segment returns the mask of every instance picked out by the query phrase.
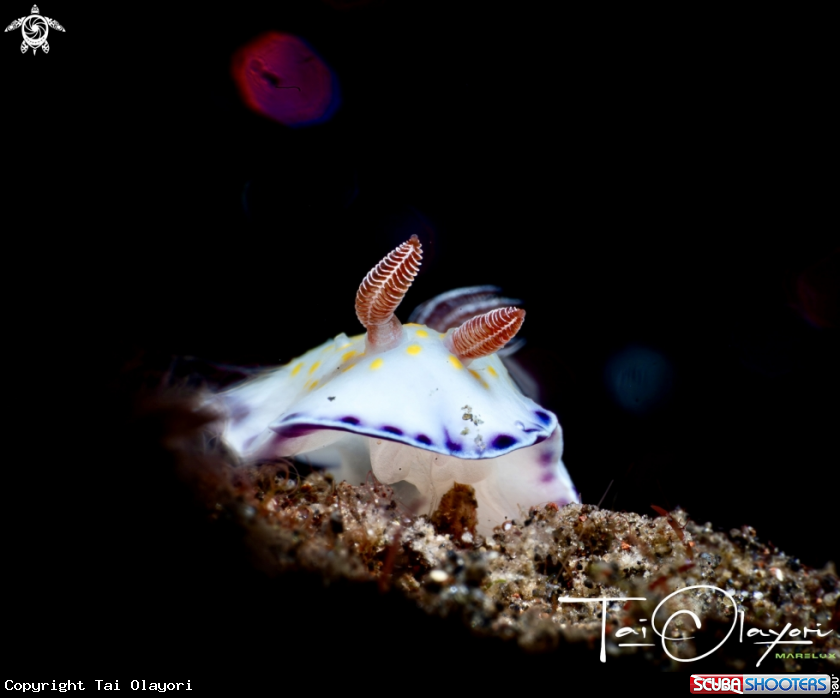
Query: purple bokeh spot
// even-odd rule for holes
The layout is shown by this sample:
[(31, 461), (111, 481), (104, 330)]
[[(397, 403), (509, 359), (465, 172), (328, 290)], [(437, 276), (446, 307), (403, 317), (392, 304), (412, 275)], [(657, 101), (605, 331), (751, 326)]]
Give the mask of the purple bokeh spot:
[(352, 425), (356, 425), (360, 424), (360, 420), (358, 418), (351, 416), (346, 416), (339, 420), (343, 423), (344, 423)]
[(544, 483), (550, 483), (556, 479), (556, 475), (552, 472), (545, 472), (540, 476), (540, 481)]
[(425, 445), (430, 445), (432, 444), (432, 440), (427, 435), (423, 434), (418, 434), (416, 437), (416, 441)]
[(324, 122), (332, 116), (340, 102), (337, 81), (333, 72), (304, 40), (292, 35), (273, 31), (263, 34), (238, 50), (233, 56), (231, 71), (244, 102), (254, 111), (288, 126), (303, 126)]
[(405, 433), (401, 429), (391, 426), (383, 426), (382, 429), (384, 432), (399, 436), (401, 436)]

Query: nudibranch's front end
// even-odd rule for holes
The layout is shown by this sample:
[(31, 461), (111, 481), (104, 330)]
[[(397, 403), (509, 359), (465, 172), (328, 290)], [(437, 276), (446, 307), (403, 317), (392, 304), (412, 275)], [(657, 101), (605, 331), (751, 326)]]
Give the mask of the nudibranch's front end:
[(341, 334), (282, 367), (220, 394), (226, 418), (223, 437), (244, 460), (297, 456), (315, 465), (337, 468), (336, 477), (358, 482), (369, 469), (386, 485), (404, 481), (415, 486), (429, 513), (436, 508), (442, 496), (456, 483), (469, 484), (477, 491), (479, 532), (487, 536), (495, 525), (519, 516), (529, 506), (551, 502), (562, 504), (579, 500), (561, 460), (563, 445), (557, 418), (520, 393), (496, 353), (520, 328), (525, 312), (515, 308), (498, 308), (445, 333), (420, 324), (401, 325), (393, 313), (419, 269), (421, 250), (416, 235), (387, 256), (366, 276), (357, 296), (357, 313), (368, 333), (351, 338)]

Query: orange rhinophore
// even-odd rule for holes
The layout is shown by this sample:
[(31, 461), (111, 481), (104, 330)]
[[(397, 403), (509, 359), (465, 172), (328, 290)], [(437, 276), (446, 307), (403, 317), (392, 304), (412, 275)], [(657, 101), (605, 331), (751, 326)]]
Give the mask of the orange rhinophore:
[(409, 240), (403, 243), (386, 256), (366, 275), (357, 292), (355, 304), (357, 317), (368, 331), (368, 343), (371, 348), (380, 349), (390, 349), (401, 337), (401, 326), (394, 313), (418, 273), (422, 255), (422, 249), (417, 235), (413, 235)]
[(506, 345), (518, 332), (524, 320), (525, 310), (513, 307), (508, 307), (491, 311), (467, 321), (450, 335), (448, 343), (452, 352), (462, 360), (470, 360), (493, 354)]

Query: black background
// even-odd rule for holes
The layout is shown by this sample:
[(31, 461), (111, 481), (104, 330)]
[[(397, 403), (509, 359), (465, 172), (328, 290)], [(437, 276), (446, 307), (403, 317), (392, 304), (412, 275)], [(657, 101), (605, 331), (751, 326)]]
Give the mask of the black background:
[[(353, 293), (370, 266), (414, 232), (424, 244), (424, 265), (399, 314), (438, 293), (459, 286), (492, 282), (525, 302), (527, 344), (519, 356), (541, 382), (543, 404), (557, 413), (565, 432), (565, 463), (585, 502), (607, 506), (653, 515), (650, 505), (685, 508), (693, 519), (725, 529), (752, 524), (760, 536), (814, 567), (837, 559), (837, 302), (836, 135), (831, 125), (828, 49), (819, 18), (578, 14), (383, 2), (344, 8), (310, 0), (209, 12), (193, 7), (111, 12), (62, 4), (40, 7), (68, 30), (50, 33), (50, 54), (19, 55), (19, 32), (2, 35), (7, 383), (13, 398), (7, 531), (21, 602), (41, 628), (76, 603), (79, 625), (110, 615), (139, 622), (129, 609), (153, 589), (182, 589), (205, 572), (203, 553), (178, 557), (193, 532), (190, 515), (168, 517), (172, 495), (142, 482), (162, 456), (142, 433), (125, 428), (130, 367), (166, 364), (177, 356), (251, 366), (285, 362), (340, 332), (360, 332), (353, 310)], [(246, 110), (229, 75), (234, 49), (270, 28), (299, 35), (336, 71), (342, 103), (329, 123), (292, 130)], [(607, 362), (630, 345), (656, 350), (673, 373), (669, 398), (643, 415), (615, 405), (604, 380)], [(822, 293), (822, 323), (808, 322), (795, 289), (800, 278)], [(120, 524), (119, 488), (131, 486), (124, 499), (136, 509)], [(262, 591), (283, 600), (282, 585)], [(150, 579), (156, 549), (163, 561)]]

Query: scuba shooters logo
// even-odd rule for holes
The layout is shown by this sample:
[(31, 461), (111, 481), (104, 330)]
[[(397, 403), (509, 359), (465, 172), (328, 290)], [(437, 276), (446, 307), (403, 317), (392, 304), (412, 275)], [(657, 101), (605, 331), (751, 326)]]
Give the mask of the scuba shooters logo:
[(813, 695), (840, 694), (840, 681), (836, 675), (821, 674), (815, 675), (759, 674), (695, 674), (690, 676), (690, 693), (695, 694), (735, 694), (739, 695), (778, 694), (809, 694)]
[(33, 5), (30, 15), (19, 18), (6, 27), (5, 32), (11, 31), (20, 27), (23, 35), (23, 42), (20, 49), (24, 54), (31, 46), (34, 55), (40, 47), (45, 54), (49, 52), (50, 47), (46, 39), (50, 28), (63, 32), (66, 30), (55, 20), (41, 15), (37, 5)]

